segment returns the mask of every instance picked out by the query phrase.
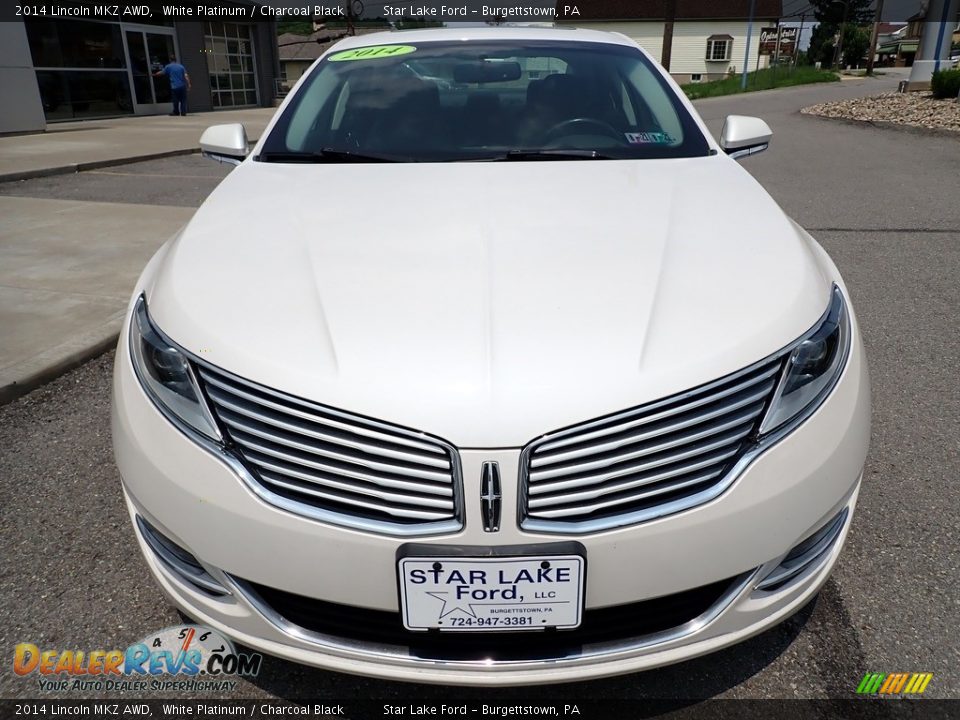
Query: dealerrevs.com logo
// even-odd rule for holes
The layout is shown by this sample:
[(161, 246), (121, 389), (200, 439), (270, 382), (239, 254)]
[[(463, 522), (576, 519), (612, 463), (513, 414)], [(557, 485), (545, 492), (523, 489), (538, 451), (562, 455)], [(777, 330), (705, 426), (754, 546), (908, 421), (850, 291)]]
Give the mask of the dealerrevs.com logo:
[(237, 653), (232, 642), (216, 631), (202, 626), (185, 625), (170, 627), (150, 635), (124, 649), (103, 650), (43, 649), (32, 643), (25, 642), (15, 645), (13, 668), (17, 675), (27, 677), (36, 675), (40, 691), (198, 691), (232, 690), (236, 685), (235, 677), (253, 677), (259, 673), (262, 655)]

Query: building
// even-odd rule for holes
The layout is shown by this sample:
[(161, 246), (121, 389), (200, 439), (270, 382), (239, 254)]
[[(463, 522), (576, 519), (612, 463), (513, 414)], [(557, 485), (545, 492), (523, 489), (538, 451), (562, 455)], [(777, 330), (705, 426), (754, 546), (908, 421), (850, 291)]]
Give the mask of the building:
[[(898, 23), (894, 29), (893, 24), (881, 23), (878, 38), (877, 57), (881, 64), (886, 66), (907, 67), (912, 66), (921, 46), (922, 36), (927, 21), (925, 8), (910, 18), (908, 23)], [(960, 55), (960, 12), (948, 29), (948, 36), (951, 47), (946, 54), (948, 58)]]
[[(728, 74), (742, 72), (747, 48), (748, 4), (742, 0), (677, 0), (669, 72), (680, 83), (698, 82), (725, 78)], [(633, 39), (658, 60), (662, 57), (665, 4), (663, 0), (592, 0), (578, 5), (581, 14), (577, 17), (558, 21), (563, 24), (619, 32)], [(761, 28), (776, 25), (782, 14), (782, 0), (756, 0), (752, 35), (749, 51), (749, 71), (768, 66), (768, 56), (759, 54)], [(558, 3), (558, 18), (561, 7)]]
[[(279, 55), (281, 86), (283, 91), (289, 90), (309, 67), (332, 45), (347, 34), (346, 28), (319, 29), (309, 35), (301, 35), (290, 33), (281, 34), (277, 39)], [(389, 26), (369, 28), (356, 28), (354, 32), (357, 35), (388, 30)]]
[(895, 24), (881, 23), (878, 32), (878, 38), (876, 58), (882, 66), (908, 67), (912, 65), (920, 43), (920, 21), (914, 21), (909, 23)]
[[(151, 76), (172, 57), (178, 58), (190, 75), (192, 86), (188, 96), (188, 112), (240, 107), (273, 106), (279, 69), (274, 22), (191, 21), (153, 20), (136, 22), (95, 19), (30, 17), (0, 24), (0, 84), (4, 89), (4, 102), (0, 114), (0, 134), (42, 131), (52, 122), (124, 115), (166, 114), (172, 111), (169, 80)], [(245, 0), (237, 0), (237, 4), (250, 4)]]
[(329, 33), (324, 30), (312, 33), (308, 36), (289, 33), (283, 33), (277, 37), (281, 85), (284, 91), (289, 90), (310, 66), (326, 49), (331, 44), (327, 40)]

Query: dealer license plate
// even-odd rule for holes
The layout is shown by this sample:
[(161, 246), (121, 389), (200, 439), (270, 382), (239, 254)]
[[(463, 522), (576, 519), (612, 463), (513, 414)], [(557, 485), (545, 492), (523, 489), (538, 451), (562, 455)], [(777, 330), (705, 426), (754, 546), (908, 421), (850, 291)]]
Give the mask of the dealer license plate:
[(579, 626), (583, 604), (584, 558), (576, 555), (561, 556), (476, 558), (448, 557), (406, 557), (399, 560), (401, 610), (405, 627), (411, 630), (472, 631), (519, 631), (551, 628), (568, 629)]

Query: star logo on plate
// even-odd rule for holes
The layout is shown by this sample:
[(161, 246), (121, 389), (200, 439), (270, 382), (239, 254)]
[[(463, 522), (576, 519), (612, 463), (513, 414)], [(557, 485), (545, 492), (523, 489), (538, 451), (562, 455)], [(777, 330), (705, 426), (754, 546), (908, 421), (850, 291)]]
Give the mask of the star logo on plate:
[(476, 619), (476, 615), (469, 600), (465, 599), (457, 600), (449, 599), (450, 592), (427, 592), (426, 594), (440, 600), (443, 604), (440, 611), (439, 618), (443, 618), (459, 610)]

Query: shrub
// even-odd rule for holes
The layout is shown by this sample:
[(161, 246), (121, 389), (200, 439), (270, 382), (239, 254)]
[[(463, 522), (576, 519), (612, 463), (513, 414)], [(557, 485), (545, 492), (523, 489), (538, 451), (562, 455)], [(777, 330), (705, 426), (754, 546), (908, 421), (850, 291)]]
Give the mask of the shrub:
[(940, 99), (952, 99), (957, 98), (960, 93), (960, 69), (953, 69), (951, 70), (942, 70), (934, 72), (931, 79), (931, 89), (935, 98)]

